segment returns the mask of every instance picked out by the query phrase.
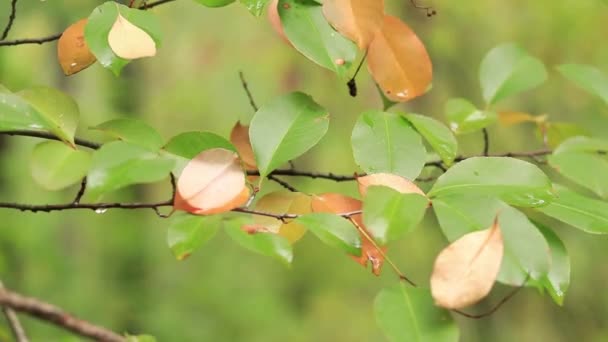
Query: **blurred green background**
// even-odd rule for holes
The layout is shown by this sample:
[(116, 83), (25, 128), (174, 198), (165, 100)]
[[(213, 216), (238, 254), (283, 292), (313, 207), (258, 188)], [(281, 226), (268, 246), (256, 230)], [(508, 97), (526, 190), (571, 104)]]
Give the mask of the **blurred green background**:
[[(290, 270), (278, 262), (239, 248), (223, 232), (185, 261), (177, 262), (166, 246), (166, 222), (150, 211), (109, 211), (102, 215), (92, 212), (24, 213), (0, 209), (0, 279), (11, 289), (50, 301), (84, 318), (121, 332), (148, 333), (163, 341), (384, 341), (383, 335), (375, 325), (371, 301), (381, 288), (397, 281), (388, 267), (379, 279), (337, 251), (308, 236), (295, 246), (295, 260)], [(240, 84), (237, 71), (242, 70), (259, 105), (293, 89), (308, 92), (332, 113), (331, 129), (320, 145), (294, 163), (301, 169), (351, 173), (356, 169), (350, 151), (350, 132), (360, 111), (380, 107), (381, 102), (366, 71), (358, 78), (360, 97), (350, 98), (343, 82), (295, 52), (274, 34), (265, 16), (256, 19), (238, 4), (211, 10), (188, 0), (180, 0), (154, 9), (163, 23), (164, 43), (156, 58), (131, 63), (119, 79), (97, 65), (72, 77), (64, 77), (56, 60), (56, 43), (0, 48), (0, 82), (14, 90), (34, 85), (56, 86), (74, 96), (82, 108), (79, 136), (102, 139), (86, 128), (121, 115), (143, 119), (157, 128), (166, 139), (182, 131), (206, 130), (227, 136), (236, 120), (248, 121), (253, 113)], [(448, 97), (466, 97), (481, 106), (477, 73), (480, 60), (489, 49), (501, 43), (515, 41), (547, 64), (551, 75), (546, 85), (500, 104), (498, 108), (549, 114), (553, 119), (581, 124), (596, 136), (607, 137), (608, 111), (604, 104), (575, 87), (555, 72), (556, 63), (586, 63), (608, 71), (608, 45), (606, 39), (608, 8), (599, 0), (432, 1), (439, 14), (431, 20), (404, 0), (387, 0), (388, 11), (409, 23), (425, 43), (434, 63), (434, 88), (428, 95), (395, 108), (443, 118), (443, 106)], [(563, 308), (528, 288), (490, 317), (480, 321), (456, 317), (462, 329), (461, 341), (608, 341), (608, 268), (606, 264), (608, 237), (589, 235), (547, 220), (565, 242), (572, 259), (572, 283)], [(30, 180), (28, 165), (35, 138), (0, 137), (0, 201), (51, 203), (70, 201), (77, 189), (54, 193), (45, 191)], [(102, 1), (22, 1), (18, 3), (17, 20), (9, 38), (36, 37), (57, 32), (86, 15)], [(390, 249), (390, 255), (410, 277), (425, 285), (435, 256), (445, 243), (431, 212), (421, 227)], [(530, 126), (509, 128), (491, 127), (491, 152), (540, 148)], [(107, 198), (111, 200), (164, 200), (170, 190), (166, 183), (130, 188)], [(24, 325), (34, 341), (70, 341), (78, 340), (50, 325), (23, 316)], [(294, 185), (306, 192), (338, 191), (355, 194), (354, 184), (338, 184), (324, 181), (294, 180)], [(480, 135), (462, 136), (462, 154), (480, 153)], [(483, 312), (509, 290), (497, 285), (491, 298), (475, 309)], [(0, 24), (4, 25), (11, 1), (0, 1)], [(11, 340), (5, 325), (0, 325), (0, 341)]]

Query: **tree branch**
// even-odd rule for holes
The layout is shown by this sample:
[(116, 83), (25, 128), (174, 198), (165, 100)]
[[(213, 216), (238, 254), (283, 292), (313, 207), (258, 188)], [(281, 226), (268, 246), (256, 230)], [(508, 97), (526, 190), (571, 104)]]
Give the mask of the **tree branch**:
[[(16, 342), (30, 342), (21, 323), (17, 315), (14, 310), (6, 306), (2, 306), (2, 310), (7, 320), (11, 330), (15, 338)], [(0, 281), (0, 290), (4, 289), (4, 284)]]
[(489, 134), (487, 128), (483, 128), (482, 132), (483, 136), (483, 142), (484, 140), (483, 149), (483, 156), (488, 156), (489, 152)]
[[(10, 40), (3, 40), (7, 37), (2, 38), (0, 41), (0, 46), (12, 46), (28, 44), (42, 44), (58, 40), (62, 36), (63, 32), (62, 32), (44, 37), (36, 38), (30, 38)], [(177, 0), (160, 0), (152, 2), (143, 4), (137, 8), (145, 10), (168, 3), (172, 2)], [(13, 0), (14, 4), (17, 0)], [(12, 20), (8, 22), (12, 24)]]
[(11, 3), (11, 10), (8, 21), (4, 30), (0, 38), (0, 41), (6, 39), (11, 29), (13, 24), (16, 17), (16, 10), (17, 0), (12, 0)]
[[(53, 134), (48, 132), (41, 131), (23, 130), (12, 130), (10, 131), (0, 131), (0, 134), (14, 136), (21, 136), (32, 137), (50, 140), (63, 141)], [(83, 139), (75, 138), (75, 144), (81, 146), (86, 147), (92, 149), (99, 149), (101, 146), (101, 144)]]
[(507, 302), (519, 292), (525, 285), (529, 279), (530, 275), (528, 274), (523, 283), (519, 286), (515, 288), (493, 307), (488, 311), (481, 314), (470, 314), (456, 309), (452, 311), (465, 317), (473, 319), (479, 319), (487, 317), (491, 315), (496, 312), (499, 308)]
[(245, 79), (242, 71), (239, 71), (239, 75), (241, 82), (241, 84), (248, 98), (250, 104), (255, 113), (256, 112), (258, 111), (258, 107), (255, 102), (253, 97), (248, 86), (248, 84)]
[(107, 329), (75, 317), (57, 307), (50, 304), (31, 297), (26, 297), (14, 292), (4, 289), (0, 289), (0, 305), (1, 305), (51, 323), (78, 335), (99, 341), (118, 342), (124, 342), (125, 338), (114, 332)]
[(271, 174), (267, 176), (268, 179), (275, 182), (280, 185), (284, 188), (292, 192), (299, 192), (296, 188), (292, 186), (288, 183), (278, 178), (274, 175)]

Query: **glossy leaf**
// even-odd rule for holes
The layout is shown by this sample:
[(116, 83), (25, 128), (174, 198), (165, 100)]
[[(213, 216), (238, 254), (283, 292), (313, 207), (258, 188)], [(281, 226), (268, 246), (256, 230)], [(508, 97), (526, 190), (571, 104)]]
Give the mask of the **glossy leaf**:
[(60, 64), (65, 75), (69, 76), (78, 72), (88, 67), (96, 62), (96, 58), (91, 52), (88, 47), (84, 37), (84, 29), (87, 23), (87, 19), (82, 19), (66, 28), (59, 39), (57, 45), (57, 53), (59, 64)]
[(568, 253), (564, 244), (554, 231), (537, 223), (535, 223), (545, 238), (550, 248), (551, 261), (550, 263), (551, 267), (549, 273), (542, 278), (541, 278), (540, 282), (548, 291), (553, 300), (559, 305), (563, 305), (564, 298), (570, 284), (570, 259)]
[(451, 131), (442, 123), (429, 117), (415, 114), (408, 114), (404, 116), (425, 139), (437, 153), (446, 165), (451, 165), (456, 157), (458, 150), (457, 140)]
[(167, 242), (169, 247), (177, 260), (184, 260), (189, 257), (192, 253), (216, 235), (221, 223), (219, 218), (215, 216), (209, 217), (196, 216), (185, 214), (174, 214), (170, 219), (167, 235)]
[(293, 252), (292, 247), (287, 239), (279, 235), (271, 233), (261, 233), (250, 234), (241, 229), (242, 220), (234, 220), (225, 222), (225, 231), (231, 239), (243, 247), (251, 251), (267, 256), (272, 257), (280, 261), (286, 266), (290, 266), (293, 259)]
[(545, 205), (554, 198), (551, 182), (547, 176), (535, 165), (518, 159), (501, 157), (473, 157), (458, 163), (452, 167), (438, 179), (428, 194), (432, 198), (439, 198), (454, 194), (488, 195), (499, 197), (509, 204), (525, 207), (531, 207)]
[(364, 199), (363, 212), (363, 221), (365, 226), (373, 238), (381, 245), (385, 245), (402, 237), (406, 233), (416, 228), (417, 224), (421, 221), (429, 204), (429, 200), (425, 197), (415, 193), (405, 194), (383, 186), (373, 186), (368, 189)]
[(255, 156), (251, 144), (249, 136), (249, 126), (242, 125), (240, 122), (237, 122), (231, 131), (230, 140), (235, 147), (238, 152), (241, 159), (249, 169), (257, 169), (256, 165)]
[(557, 70), (565, 77), (575, 84), (593, 95), (597, 96), (603, 100), (608, 105), (608, 76), (594, 66), (577, 64), (565, 64), (557, 67)]
[(284, 32), (292, 45), (301, 53), (309, 59), (321, 66), (333, 71), (341, 76), (345, 76), (357, 55), (357, 50), (356, 45), (335, 31), (326, 20), (322, 12), (322, 8), (320, 4), (312, 0), (279, 0), (278, 7), (278, 11)]
[(397, 18), (388, 15), (384, 17), (381, 29), (376, 35), (369, 46), (367, 57), (368, 69), (376, 82), (390, 100), (400, 102), (408, 101), (425, 93), (431, 85), (432, 79), (432, 63), (424, 45), (410, 27)]
[(485, 111), (477, 109), (474, 105), (465, 99), (457, 98), (449, 99), (446, 105), (445, 110), (450, 129), (457, 134), (464, 134), (476, 132), (496, 122), (498, 117), (496, 113), (492, 111)]
[(543, 64), (541, 61), (529, 55), (525, 50), (514, 44), (509, 43), (498, 46), (491, 50), (484, 58), (481, 64), (480, 71), (480, 80), (484, 99), (488, 105), (494, 104), (503, 99), (521, 92), (529, 90), (538, 86), (545, 81), (547, 77), (547, 73)]
[(194, 0), (197, 2), (207, 7), (213, 7), (211, 8), (220, 7), (224, 7), (236, 1), (234, 0)]
[[(272, 192), (259, 199), (255, 206), (256, 211), (276, 214), (280, 215), (285, 214), (306, 214), (311, 212), (311, 197), (301, 193), (287, 192)], [(297, 241), (304, 235), (306, 231), (305, 227), (296, 222), (290, 221), (285, 223), (281, 221), (271, 217), (256, 215), (254, 218), (254, 223), (264, 227), (270, 232), (283, 236), (293, 243)]]
[(108, 1), (94, 9), (88, 19), (88, 22), (85, 28), (85, 40), (90, 49), (102, 66), (111, 70), (115, 75), (119, 75), (123, 67), (130, 62), (130, 60), (119, 57), (113, 50), (110, 45), (109, 38), (110, 32), (120, 15), (129, 22), (140, 29), (153, 40), (156, 47), (160, 46), (161, 33), (159, 21), (153, 13), (149, 11), (128, 8), (127, 6), (112, 1)]
[(405, 178), (396, 175), (384, 173), (378, 173), (376, 174), (370, 174), (362, 177), (358, 177), (357, 181), (360, 194), (365, 197), (367, 193), (367, 189), (372, 186), (385, 186), (401, 193), (414, 193), (426, 196), (422, 190), (417, 185)]
[(356, 43), (361, 50), (366, 49), (374, 37), (376, 32), (380, 30), (383, 21), (384, 13), (384, 0), (376, 0), (372, 1), (366, 0), (327, 0), (323, 2), (323, 14), (330, 24), (339, 32), (343, 35)]
[(359, 234), (354, 226), (347, 219), (333, 214), (323, 213), (306, 214), (298, 218), (294, 221), (303, 225), (327, 245), (341, 249), (350, 254), (355, 255), (361, 255), (361, 240)]
[(126, 142), (146, 148), (152, 151), (157, 151), (164, 143), (162, 138), (156, 130), (143, 121), (134, 119), (121, 118), (104, 122), (92, 128), (96, 130), (102, 131), (115, 138)]
[(587, 197), (576, 193), (562, 186), (556, 185), (557, 195), (556, 199), (548, 205), (537, 209), (539, 211), (547, 215), (591, 234), (608, 234), (608, 203)]
[(99, 198), (102, 194), (120, 189), (129, 185), (156, 182), (167, 178), (175, 162), (167, 157), (163, 157), (157, 153), (148, 150), (139, 146), (120, 141), (116, 141), (103, 145), (100, 149), (95, 151), (93, 155), (91, 167), (87, 176), (87, 189), (86, 194), (95, 199)]
[[(242, 4), (247, 8), (249, 12), (255, 16), (260, 16), (263, 11), (264, 7), (270, 0), (240, 0), (238, 1)], [(199, 1), (212, 1), (210, 0), (196, 0)], [(223, 0), (224, 3), (228, 0)], [(220, 1), (222, 0), (218, 0), (216, 1)]]
[(370, 111), (362, 114), (357, 121), (353, 130), (351, 140), (355, 161), (366, 173), (378, 173), (382, 172), (396, 174), (409, 179), (415, 179), (420, 173), (424, 166), (426, 159), (426, 152), (420, 136), (409, 124), (404, 118), (396, 114), (376, 111)]
[(249, 133), (258, 168), (262, 178), (285, 163), (298, 157), (318, 143), (327, 131), (329, 123), (329, 114), (308, 95), (299, 92), (295, 92), (283, 96), (276, 99), (269, 104), (259, 109), (251, 121)]
[(49, 190), (59, 190), (80, 182), (86, 175), (89, 169), (91, 162), (91, 157), (90, 153), (80, 150), (74, 149), (60, 142), (54, 141), (47, 141), (36, 145), (33, 151), (30, 165), (34, 181), (43, 187)]
[(214, 148), (200, 153), (186, 165), (178, 179), (173, 207), (178, 210), (184, 210), (194, 214), (205, 215), (227, 212), (246, 203), (250, 195), (250, 191), (246, 184), (244, 172), (241, 168), (241, 163), (236, 153), (232, 151), (220, 148)]
[(484, 230), (468, 233), (452, 243), (440, 252), (435, 261), (431, 281), (431, 292), (436, 304), (449, 309), (460, 309), (476, 303), (486, 297), (491, 290), (498, 274), (502, 262), (504, 245), (501, 230), (496, 220), (490, 228)]
[(156, 55), (156, 44), (150, 35), (143, 30), (136, 26), (125, 18), (119, 13), (108, 35), (108, 42), (112, 50), (118, 57), (130, 60), (146, 57), (151, 57)]
[(401, 283), (392, 287), (383, 289), (376, 297), (374, 303), (374, 311), (377, 323), (380, 328), (391, 342), (413, 341), (420, 342), (459, 342), (459, 330), (450, 314), (447, 310), (436, 307), (428, 289), (410, 287)]

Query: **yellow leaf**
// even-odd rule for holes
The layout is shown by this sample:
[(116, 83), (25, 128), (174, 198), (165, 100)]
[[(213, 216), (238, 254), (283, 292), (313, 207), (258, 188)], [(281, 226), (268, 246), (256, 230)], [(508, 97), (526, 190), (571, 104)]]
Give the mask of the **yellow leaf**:
[(325, 0), (323, 4), (323, 12), (325, 17), (332, 26), (339, 32), (346, 37), (357, 43), (360, 49), (366, 49), (374, 37), (376, 33), (381, 27), (384, 15), (384, 0)]
[[(290, 192), (273, 192), (264, 196), (257, 202), (255, 207), (257, 211), (265, 212), (282, 215), (285, 214), (305, 214), (311, 212), (311, 198), (305, 194)], [(294, 243), (300, 239), (306, 232), (305, 227), (298, 223), (294, 222), (283, 223), (282, 221), (269, 217), (259, 216), (255, 216), (254, 221), (256, 225), (265, 227), (268, 232), (276, 233), (288, 239), (290, 243)]]
[(467, 234), (452, 243), (441, 252), (436, 259), (431, 277), (431, 289), (432, 295), (437, 305), (449, 309), (459, 309), (474, 304), (488, 295), (496, 279), (502, 262), (504, 248), (502, 235), (496, 219), (493, 226), (488, 229)]
[(241, 168), (241, 164), (236, 153), (222, 148), (216, 148), (202, 152), (190, 161), (183, 170), (178, 180), (174, 204), (175, 209), (188, 211), (194, 214), (203, 215), (220, 213), (229, 211), (247, 202), (250, 192), (245, 182), (245, 174)]
[(69, 76), (78, 72), (88, 67), (96, 62), (96, 59), (87, 46), (84, 36), (84, 29), (87, 23), (88, 19), (81, 19), (67, 28), (62, 34), (57, 45), (57, 54), (59, 62), (65, 75)]
[(502, 125), (507, 126), (519, 124), (528, 122), (539, 123), (543, 122), (547, 119), (547, 115), (534, 116), (530, 114), (521, 112), (499, 112), (499, 121)]
[(390, 101), (405, 102), (425, 93), (432, 83), (432, 64), (424, 45), (413, 31), (404, 23), (392, 16), (385, 16), (381, 30), (377, 32), (368, 49), (367, 61), (369, 70), (376, 82)]
[(150, 57), (156, 55), (156, 44), (149, 34), (133, 24), (119, 14), (108, 35), (108, 43), (113, 52), (119, 57), (126, 59), (135, 59), (145, 57)]
[(230, 139), (231, 142), (235, 147), (244, 163), (249, 170), (257, 170), (257, 168), (254, 153), (250, 142), (249, 135), (249, 126), (245, 126), (238, 122), (233, 128), (231, 132)]

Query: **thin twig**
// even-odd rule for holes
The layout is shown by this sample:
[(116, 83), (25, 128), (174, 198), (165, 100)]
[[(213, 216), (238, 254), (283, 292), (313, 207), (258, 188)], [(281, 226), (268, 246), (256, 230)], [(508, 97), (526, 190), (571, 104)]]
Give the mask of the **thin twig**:
[(484, 141), (483, 148), (483, 156), (488, 156), (489, 152), (489, 136), (487, 128), (483, 128), (482, 130), (483, 138), (483, 143)]
[(253, 97), (248, 86), (248, 84), (245, 79), (242, 71), (239, 71), (239, 75), (241, 82), (243, 88), (249, 100), (249, 102), (255, 113), (256, 112), (258, 111), (258, 107), (255, 102)]
[(349, 215), (351, 216), (346, 217), (356, 228), (359, 232), (362, 235), (370, 242), (379, 253), (389, 264), (393, 269), (400, 279), (405, 281), (414, 287), (418, 287), (415, 283), (403, 274), (393, 261), (389, 258), (375, 241), (367, 232), (364, 228), (359, 225), (353, 217), (353, 215)]
[[(9, 324), (11, 330), (15, 338), (16, 342), (30, 342), (21, 323), (17, 315), (14, 310), (6, 306), (2, 306), (2, 310)], [(4, 284), (0, 281), (0, 290), (4, 289)]]
[[(37, 38), (30, 38), (10, 40), (0, 40), (0, 46), (12, 46), (28, 44), (42, 44), (58, 40), (61, 36), (63, 32), (60, 32), (55, 34), (43, 37)], [(172, 2), (177, 0), (160, 0), (152, 2), (143, 4), (137, 8), (145, 10), (168, 3)]]
[(288, 183), (278, 178), (274, 175), (271, 174), (267, 176), (268, 179), (273, 181), (280, 185), (286, 189), (292, 192), (299, 192), (296, 188), (292, 186)]
[(493, 307), (488, 311), (481, 314), (471, 314), (464, 312), (460, 310), (451, 310), (454, 312), (468, 318), (475, 319), (479, 319), (487, 317), (491, 315), (496, 312), (499, 308), (507, 302), (519, 292), (525, 285), (529, 278), (529, 274), (521, 285), (515, 288)]
[(0, 290), (0, 305), (6, 306), (16, 311), (22, 312), (31, 316), (53, 324), (78, 335), (99, 341), (120, 342), (126, 341), (124, 337), (112, 331), (76, 317), (51, 304), (30, 297), (26, 297), (14, 292), (4, 289)]
[[(0, 134), (4, 135), (17, 136), (23, 136), (39, 138), (43, 139), (61, 141), (61, 139), (54, 135), (48, 132), (41, 131), (19, 130), (13, 130), (11, 131), (4, 131), (0, 132)], [(74, 139), (76, 145), (86, 147), (92, 149), (97, 149), (101, 147), (101, 144), (94, 142), (78, 138)]]
[(81, 182), (79, 190), (76, 195), (72, 203), (79, 203), (86, 190), (87, 182), (87, 181), (86, 177), (84, 177)]
[(10, 31), (16, 17), (16, 10), (17, 0), (12, 0), (11, 3), (11, 10), (8, 21), (4, 30), (0, 38), (0, 41), (6, 39)]

